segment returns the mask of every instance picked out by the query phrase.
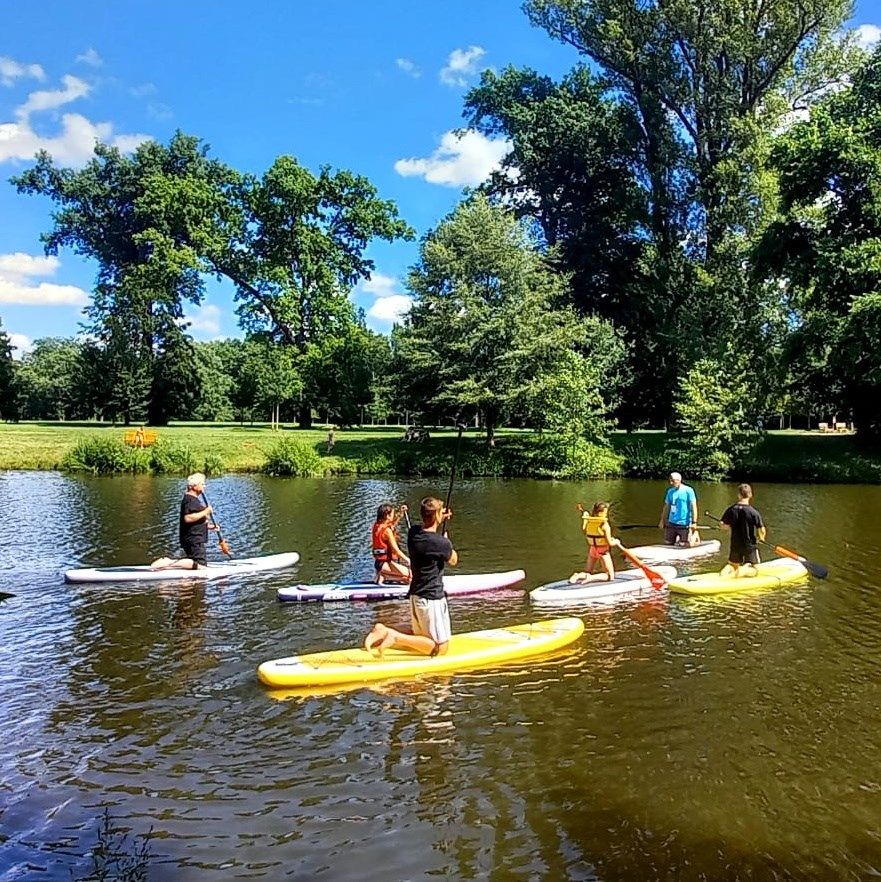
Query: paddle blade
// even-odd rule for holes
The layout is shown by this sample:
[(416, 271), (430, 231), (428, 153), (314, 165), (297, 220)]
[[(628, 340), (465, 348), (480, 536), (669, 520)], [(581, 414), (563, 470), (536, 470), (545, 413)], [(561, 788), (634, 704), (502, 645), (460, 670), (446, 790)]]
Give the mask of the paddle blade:
[(233, 556), (228, 542), (224, 538), (219, 538), (219, 547), (222, 553), (227, 556)]
[(658, 529), (657, 524), (650, 525), (648, 524), (626, 524), (615, 527), (615, 529), (619, 530), (642, 529)]
[(781, 555), (799, 561), (811, 574), (820, 579), (826, 579), (828, 576), (828, 567), (805, 558), (797, 553), (778, 545), (774, 545), (774, 550)]
[(635, 555), (628, 549), (623, 546), (618, 546), (622, 554), (636, 566), (642, 570), (650, 581), (653, 589), (658, 590), (662, 588), (666, 584), (666, 580), (661, 574), (647, 566)]

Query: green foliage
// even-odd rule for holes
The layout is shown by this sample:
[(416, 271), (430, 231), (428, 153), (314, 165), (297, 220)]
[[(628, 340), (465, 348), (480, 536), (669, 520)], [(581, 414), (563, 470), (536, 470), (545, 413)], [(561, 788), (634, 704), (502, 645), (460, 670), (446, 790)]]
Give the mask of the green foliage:
[(15, 368), (12, 358), (12, 345), (8, 335), (4, 330), (0, 321), (0, 419), (17, 419), (19, 415), (18, 392), (15, 373)]
[(156, 443), (149, 448), (150, 462), (151, 469), (156, 473), (182, 474), (187, 475), (201, 469), (203, 464), (191, 446), (159, 438)]
[(110, 814), (109, 809), (105, 809), (97, 835), (97, 842), (91, 851), (92, 869), (88, 875), (78, 877), (77, 882), (147, 882), (150, 859), (150, 843), (153, 835), (152, 828), (141, 839), (140, 843), (129, 839), (129, 832), (116, 825)]
[(680, 426), (686, 438), (673, 442), (667, 452), (669, 462), (674, 462), (677, 471), (708, 479), (718, 479), (730, 472), (735, 463), (743, 460), (758, 438), (748, 409), (751, 401), (748, 374), (743, 364), (733, 358), (724, 364), (708, 359), (698, 361), (684, 379), (676, 399), (675, 406)]
[(461, 418), (478, 412), (483, 417), (490, 446), (499, 422), (516, 417), (540, 427), (589, 417), (604, 409), (598, 379), (622, 355), (622, 348), (596, 346), (597, 357), (587, 360), (581, 351), (590, 351), (596, 337), (614, 339), (614, 331), (601, 322), (583, 323), (570, 308), (557, 305), (566, 293), (565, 280), (550, 270), (523, 227), (510, 212), (492, 205), (481, 195), (461, 205), (422, 242), (420, 260), (407, 282), (416, 299), (406, 322), (395, 339), (397, 365), (409, 409)]
[(325, 462), (318, 452), (317, 446), (295, 438), (287, 437), (281, 437), (266, 453), (266, 459), (261, 471), (267, 474), (277, 476), (308, 477), (316, 477), (324, 475), (327, 470)]
[(96, 435), (79, 440), (65, 457), (64, 468), (71, 471), (86, 471), (95, 474), (132, 473), (150, 472), (151, 455), (148, 449), (135, 448), (127, 446), (120, 440), (102, 435)]

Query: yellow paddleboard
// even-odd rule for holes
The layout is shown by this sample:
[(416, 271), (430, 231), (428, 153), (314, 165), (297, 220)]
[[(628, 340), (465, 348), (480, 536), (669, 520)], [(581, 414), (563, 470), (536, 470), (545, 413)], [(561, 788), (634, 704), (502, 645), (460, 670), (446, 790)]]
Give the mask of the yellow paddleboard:
[(679, 577), (668, 583), (668, 587), (671, 592), (693, 595), (703, 595), (739, 592), (765, 588), (774, 588), (787, 584), (806, 580), (809, 574), (807, 570), (800, 562), (787, 558), (778, 558), (756, 565), (758, 575), (750, 577), (723, 577), (717, 572), (705, 573)]
[(289, 657), (266, 662), (258, 666), (258, 678), (267, 686), (280, 688), (344, 684), (441, 673), (506, 663), (549, 653), (574, 641), (583, 633), (584, 625), (579, 617), (564, 617), (494, 629), (453, 635), (446, 655), (433, 658), (402, 650), (388, 649), (381, 657), (362, 648), (354, 648)]

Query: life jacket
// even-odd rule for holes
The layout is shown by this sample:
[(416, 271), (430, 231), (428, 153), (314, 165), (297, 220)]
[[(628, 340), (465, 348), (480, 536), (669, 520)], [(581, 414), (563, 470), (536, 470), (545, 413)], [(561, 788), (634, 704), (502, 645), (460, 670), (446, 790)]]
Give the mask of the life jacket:
[(372, 527), (372, 551), (373, 557), (377, 560), (385, 562), (392, 562), (394, 555), (392, 548), (386, 536), (387, 531), (394, 528), (389, 522), (384, 522), (380, 523), (374, 523)]
[(602, 527), (608, 520), (608, 515), (595, 516), (585, 513), (582, 518), (582, 530), (586, 538), (589, 545), (598, 549), (609, 549), (609, 544)]

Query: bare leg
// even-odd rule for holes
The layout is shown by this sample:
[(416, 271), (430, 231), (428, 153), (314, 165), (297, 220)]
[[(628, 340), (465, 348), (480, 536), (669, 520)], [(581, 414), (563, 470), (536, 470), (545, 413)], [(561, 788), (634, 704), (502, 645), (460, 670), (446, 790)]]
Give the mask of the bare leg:
[(384, 576), (388, 576), (396, 580), (409, 582), (411, 577), (410, 569), (405, 564), (395, 561), (384, 564), (382, 572)]
[(408, 649), (426, 655), (430, 655), (437, 650), (437, 654), (443, 654), (449, 644), (436, 644), (434, 640), (429, 637), (405, 633), (379, 623), (377, 623), (366, 637), (364, 644), (365, 649), (369, 651), (376, 650), (380, 656), (386, 648)]
[(187, 558), (175, 559), (164, 557), (158, 559), (151, 564), (150, 568), (154, 570), (173, 569), (186, 569), (191, 570), (197, 568), (192, 559)]

